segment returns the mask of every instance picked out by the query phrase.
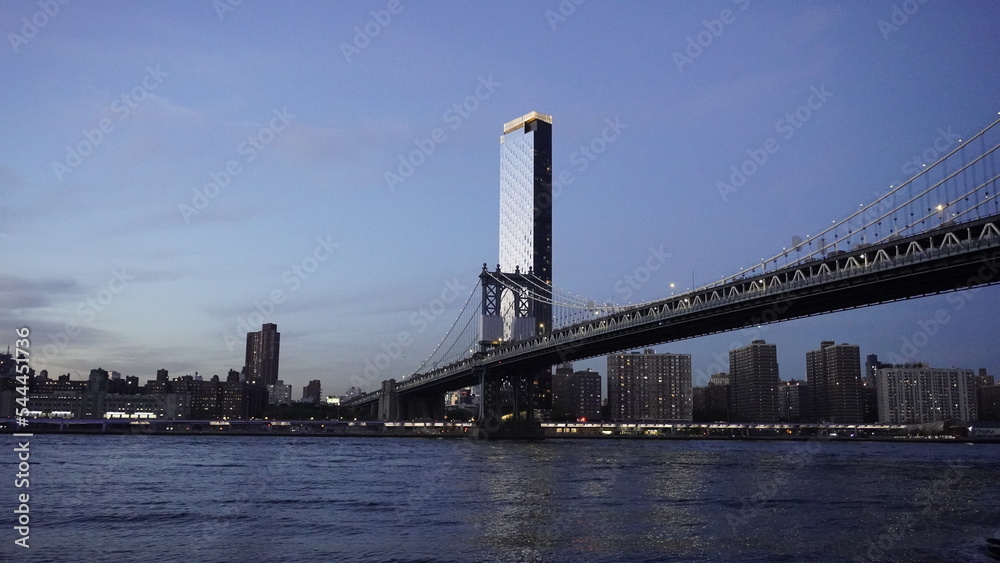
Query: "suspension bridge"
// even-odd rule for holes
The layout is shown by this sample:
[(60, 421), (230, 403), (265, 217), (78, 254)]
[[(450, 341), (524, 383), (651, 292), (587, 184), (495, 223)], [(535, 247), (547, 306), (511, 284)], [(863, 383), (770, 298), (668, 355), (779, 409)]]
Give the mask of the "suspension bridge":
[[(538, 433), (532, 405), (532, 384), (536, 375), (560, 363), (753, 326), (981, 286), (1000, 282), (1000, 201), (997, 197), (997, 150), (1000, 146), (999, 118), (912, 177), (851, 214), (774, 255), (717, 282), (649, 302), (626, 306), (600, 304), (549, 285), (531, 272), (503, 272), (483, 265), (478, 282), (450, 329), (426, 361), (405, 377), (383, 381), (380, 388), (345, 402), (369, 420), (405, 420), (443, 417), (444, 392), (480, 384), (482, 401), (476, 421), (482, 438), (530, 437)], [(530, 319), (534, 308), (551, 308), (554, 326), (518, 331), (518, 319)], [(486, 337), (506, 321), (511, 338), (504, 340)]]

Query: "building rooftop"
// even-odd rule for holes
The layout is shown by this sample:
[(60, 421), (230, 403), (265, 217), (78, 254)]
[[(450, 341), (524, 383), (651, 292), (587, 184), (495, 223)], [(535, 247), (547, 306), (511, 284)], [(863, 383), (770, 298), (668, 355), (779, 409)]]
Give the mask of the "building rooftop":
[(552, 125), (552, 116), (533, 111), (518, 118), (505, 123), (503, 133), (506, 134), (519, 128), (525, 124), (536, 119), (541, 120)]

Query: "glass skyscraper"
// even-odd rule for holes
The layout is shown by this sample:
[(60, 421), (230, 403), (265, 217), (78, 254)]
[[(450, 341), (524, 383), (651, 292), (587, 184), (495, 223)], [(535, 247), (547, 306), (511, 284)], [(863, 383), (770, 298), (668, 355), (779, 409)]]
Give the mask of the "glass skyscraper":
[[(500, 218), (499, 265), (504, 273), (513, 273), (517, 267), (522, 274), (532, 273), (549, 288), (552, 281), (552, 116), (531, 112), (505, 124), (500, 141)], [(528, 331), (537, 334), (552, 330), (552, 306), (536, 302), (533, 314), (533, 330)], [(513, 318), (506, 325), (514, 338), (532, 336), (514, 327)], [(550, 288), (545, 298), (551, 299)]]

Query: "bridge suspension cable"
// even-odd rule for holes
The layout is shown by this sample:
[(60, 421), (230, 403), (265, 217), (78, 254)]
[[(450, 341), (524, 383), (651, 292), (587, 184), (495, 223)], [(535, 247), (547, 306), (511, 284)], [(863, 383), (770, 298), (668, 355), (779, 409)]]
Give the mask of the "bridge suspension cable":
[[(427, 366), (442, 347), (448, 340), (455, 328), (466, 312), (470, 303), (475, 296), (479, 294), (480, 283), (478, 281), (465, 302), (461, 310), (445, 335), (424, 362), (411, 373), (419, 373)], [(464, 333), (472, 319), (476, 319), (476, 315), (472, 315), (462, 331)], [(447, 350), (449, 351), (453, 348), (454, 344)], [(476, 307), (476, 311), (478, 312), (479, 307)]]
[[(902, 183), (850, 215), (804, 240), (794, 241), (793, 246), (740, 271), (713, 285), (730, 282), (748, 274), (762, 273), (768, 270), (768, 264), (778, 265), (779, 260), (784, 259), (784, 265), (792, 265), (823, 257), (830, 253), (862, 248), (875, 242), (919, 232), (975, 213), (992, 202), (995, 208), (998, 203), (996, 191), (996, 152), (1000, 147), (1000, 128), (994, 129), (1000, 122), (998, 118), (967, 140), (959, 140), (958, 146)], [(938, 220), (937, 225), (928, 225), (936, 216)], [(805, 254), (801, 254), (805, 247), (809, 249)]]
[[(481, 337), (477, 321), (481, 308), (481, 303), (478, 299), (470, 308), (482, 285), (478, 281), (448, 331), (427, 358), (411, 374), (435, 369), (441, 365), (467, 358), (477, 350)], [(594, 309), (593, 302), (587, 303), (581, 298), (572, 299), (569, 303), (551, 299), (547, 295), (553, 290), (547, 284), (530, 276), (525, 276), (515, 279), (503, 272), (488, 272), (491, 278), (495, 279), (508, 289), (540, 302), (555, 306), (566, 306), (588, 311)], [(504, 319), (513, 316), (513, 300), (505, 300), (501, 315)]]

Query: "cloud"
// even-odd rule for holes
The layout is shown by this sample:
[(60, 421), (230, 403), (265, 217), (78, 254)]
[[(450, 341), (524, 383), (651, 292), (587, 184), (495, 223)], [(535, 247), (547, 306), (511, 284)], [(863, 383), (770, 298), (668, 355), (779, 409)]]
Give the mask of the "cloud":
[(129, 274), (134, 276), (134, 280), (129, 283), (152, 283), (176, 281), (188, 277), (186, 274), (164, 270), (133, 270), (129, 269)]
[[(329, 299), (319, 297), (304, 299), (297, 295), (288, 293), (283, 287), (284, 299), (279, 305), (268, 304), (274, 308), (275, 314), (282, 314), (306, 311), (313, 312), (337, 308)], [(250, 314), (258, 311), (253, 301), (249, 301), (240, 304), (222, 305), (210, 305), (202, 309), (211, 317), (222, 320), (226, 326), (233, 324), (234, 319), (246, 317)]]
[(65, 278), (31, 279), (5, 274), (0, 274), (0, 310), (16, 311), (18, 310), (43, 308), (49, 306), (54, 295), (79, 293), (82, 287), (74, 280)]
[(269, 152), (274, 161), (282, 162), (301, 184), (328, 188), (367, 189), (384, 181), (382, 174), (388, 165), (395, 166), (400, 147), (409, 147), (418, 133), (414, 127), (391, 120), (367, 121), (352, 124), (316, 125), (314, 116), (300, 115), (286, 130), (281, 132)]
[(180, 120), (205, 121), (205, 115), (186, 106), (173, 102), (166, 98), (151, 93), (147, 96), (151, 103), (145, 107), (143, 113), (161, 120)]
[(0, 334), (12, 336), (6, 339), (0, 337), (0, 343), (13, 343), (14, 329), (27, 326), (31, 331), (30, 336), (31, 348), (30, 366), (37, 371), (45, 369), (52, 373), (64, 373), (85, 368), (91, 361), (88, 356), (93, 354), (116, 341), (119, 337), (96, 327), (57, 321), (35, 319), (11, 324), (0, 322)]
[(169, 230), (180, 232), (193, 228), (213, 224), (226, 224), (245, 223), (265, 214), (267, 209), (265, 203), (253, 204), (240, 204), (236, 210), (220, 205), (206, 207), (204, 211), (189, 217), (189, 223), (185, 223), (184, 216), (179, 209), (181, 205), (192, 206), (191, 194), (184, 194), (175, 205), (144, 212), (134, 219), (120, 218), (119, 222), (111, 224), (96, 234), (104, 238), (120, 239), (122, 235), (146, 234)]
[(308, 161), (314, 159), (352, 163), (358, 156), (373, 152), (381, 153), (388, 142), (397, 142), (401, 139), (409, 140), (413, 133), (408, 128), (392, 122), (365, 122), (357, 128), (323, 126), (306, 124), (295, 124), (282, 134), (282, 143), (278, 148), (290, 157)]

